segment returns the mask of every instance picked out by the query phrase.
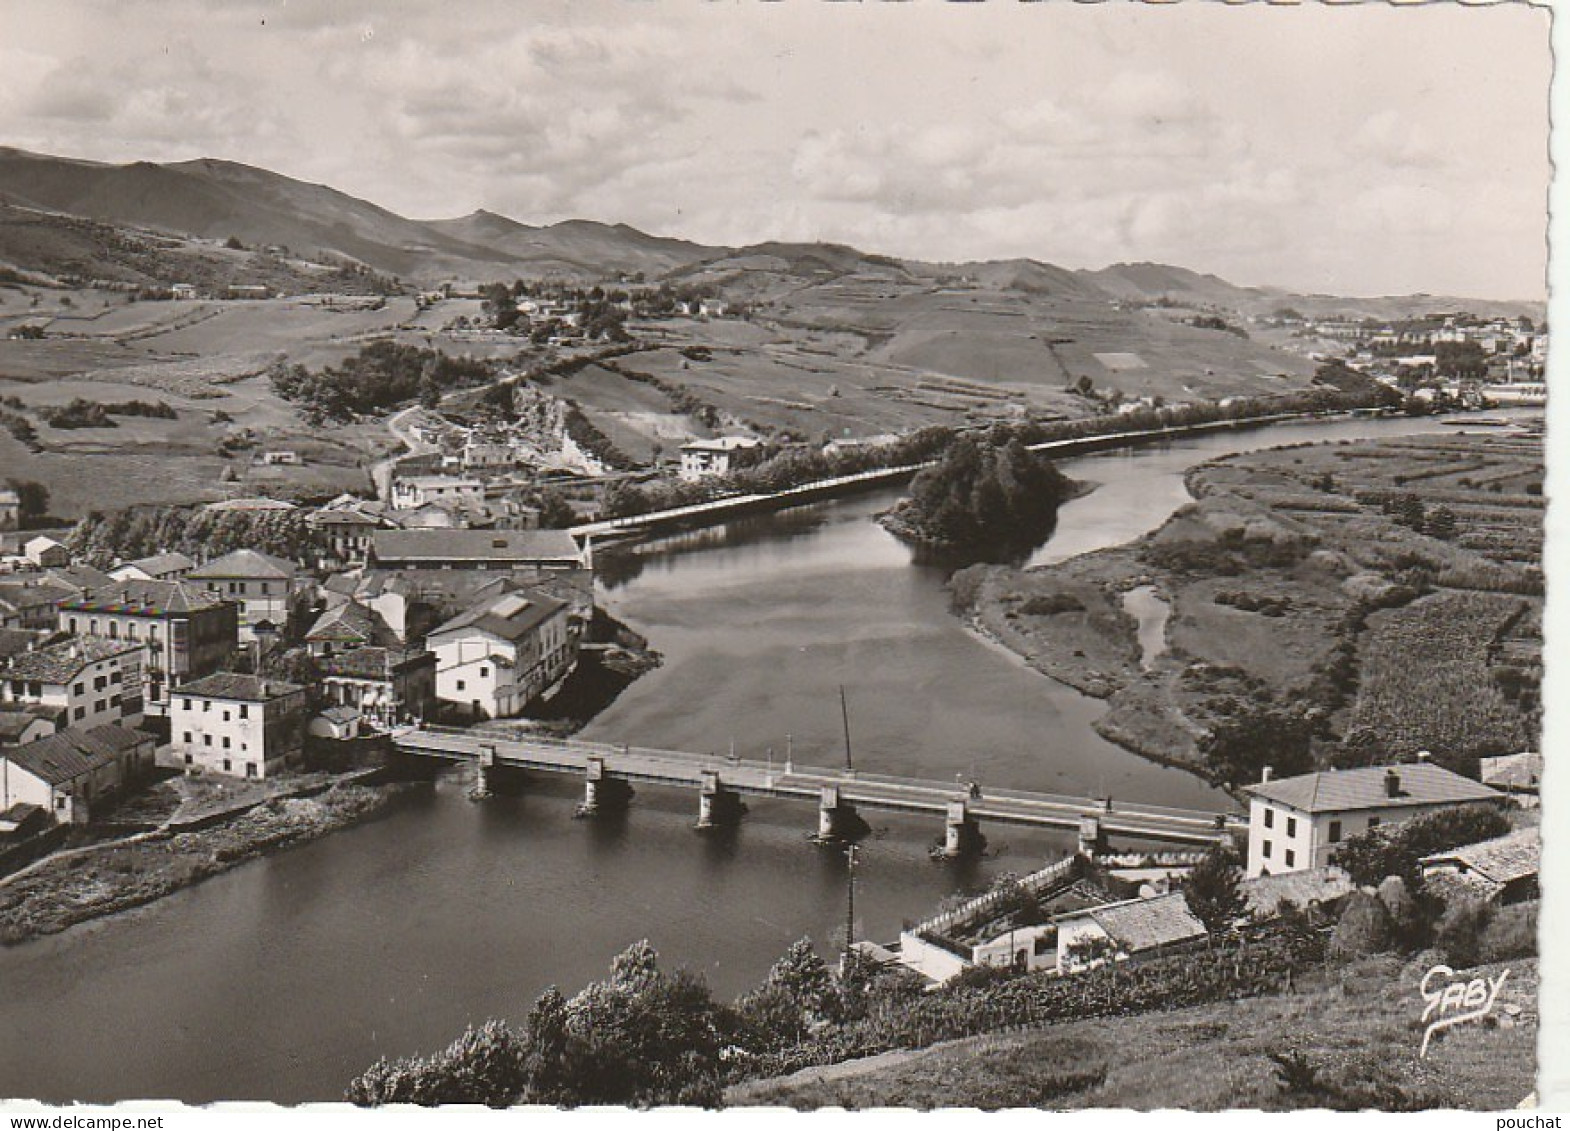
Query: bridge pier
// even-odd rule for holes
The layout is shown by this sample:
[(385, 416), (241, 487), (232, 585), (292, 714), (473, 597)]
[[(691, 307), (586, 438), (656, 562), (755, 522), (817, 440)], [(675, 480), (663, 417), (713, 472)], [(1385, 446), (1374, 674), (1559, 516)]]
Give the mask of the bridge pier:
[(603, 757), (589, 757), (586, 768), (584, 801), (577, 807), (575, 815), (579, 817), (590, 817), (606, 812), (625, 809), (633, 794), (632, 786), (623, 779), (611, 777), (606, 774)]
[(963, 799), (948, 802), (945, 818), (945, 835), (941, 855), (950, 859), (979, 852), (986, 846), (986, 840), (980, 831), (978, 822), (970, 815), (967, 802)]
[(1092, 814), (1085, 814), (1080, 817), (1078, 836), (1078, 850), (1081, 855), (1091, 857), (1106, 851), (1107, 845), (1107, 837), (1099, 816)]
[(853, 842), (864, 836), (870, 831), (870, 827), (853, 806), (841, 799), (838, 785), (822, 786), (820, 793), (818, 830), (815, 839), (822, 843), (831, 843), (835, 844)]
[(703, 771), (699, 797), (699, 816), (695, 827), (704, 830), (736, 824), (747, 809), (739, 794), (724, 787), (716, 771)]
[(495, 764), (495, 745), (481, 745), (478, 749), (475, 782), (470, 794), (471, 800), (482, 800), (491, 796), (490, 776)]

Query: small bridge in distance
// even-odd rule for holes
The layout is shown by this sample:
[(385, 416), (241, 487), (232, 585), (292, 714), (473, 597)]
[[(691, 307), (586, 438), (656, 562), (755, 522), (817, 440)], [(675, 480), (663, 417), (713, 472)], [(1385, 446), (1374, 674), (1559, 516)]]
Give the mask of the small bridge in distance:
[(697, 790), (699, 797), (698, 828), (728, 824), (740, 818), (746, 795), (815, 802), (819, 810), (818, 835), (825, 840), (852, 839), (866, 830), (859, 808), (938, 815), (944, 820), (943, 854), (957, 857), (982, 846), (981, 821), (1076, 831), (1085, 850), (1101, 850), (1110, 836), (1192, 845), (1229, 843), (1247, 831), (1238, 814), (1199, 811), (1085, 797), (989, 788), (984, 795), (955, 783), (769, 761), (561, 739), (507, 736), (480, 730), (421, 725), (394, 731), (393, 746), (402, 754), (476, 765), (478, 794), (488, 791), (490, 771), (498, 767), (573, 775), (585, 780), (585, 795), (579, 811), (586, 815), (625, 804), (636, 784)]

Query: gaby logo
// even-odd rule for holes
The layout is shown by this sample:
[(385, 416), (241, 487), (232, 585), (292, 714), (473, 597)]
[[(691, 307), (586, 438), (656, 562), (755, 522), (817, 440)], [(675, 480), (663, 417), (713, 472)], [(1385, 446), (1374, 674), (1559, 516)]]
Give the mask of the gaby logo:
[(1433, 967), (1425, 974), (1420, 984), (1420, 992), (1426, 1003), (1421, 1020), (1428, 1023), (1420, 1050), (1420, 1058), (1425, 1056), (1431, 1039), (1439, 1031), (1464, 1022), (1481, 1019), (1489, 1014), (1510, 971), (1505, 969), (1495, 978), (1476, 978), (1469, 981), (1456, 980), (1454, 969), (1442, 964)]

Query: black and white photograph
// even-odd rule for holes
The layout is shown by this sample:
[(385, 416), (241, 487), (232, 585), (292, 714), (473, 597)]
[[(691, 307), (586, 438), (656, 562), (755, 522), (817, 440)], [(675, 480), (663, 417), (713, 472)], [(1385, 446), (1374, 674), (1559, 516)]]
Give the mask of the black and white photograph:
[(360, 1119), (464, 1104), (587, 1119), (581, 1108), (835, 1111), (852, 1123), (874, 1110), (1494, 1112), (1534, 1127), (1570, 1090), (1544, 1060), (1556, 1014), (1539, 989), (1541, 871), (1554, 655), (1549, 433), (1552, 17), (1549, 5), (955, 0), (0, 0), (0, 1107), (15, 1128), (78, 1105), (264, 1103), (286, 1121), (333, 1103)]

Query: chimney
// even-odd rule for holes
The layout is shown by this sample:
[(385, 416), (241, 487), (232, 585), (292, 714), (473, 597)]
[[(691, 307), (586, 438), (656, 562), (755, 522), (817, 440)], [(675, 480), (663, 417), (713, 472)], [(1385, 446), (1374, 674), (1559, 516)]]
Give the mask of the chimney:
[(1273, 772), (1272, 767), (1267, 765), (1263, 767), (1262, 772), (1261, 781), (1263, 784), (1272, 780)]
[(1386, 797), (1395, 798), (1400, 796), (1401, 790), (1400, 774), (1393, 768), (1386, 770), (1384, 780)]

